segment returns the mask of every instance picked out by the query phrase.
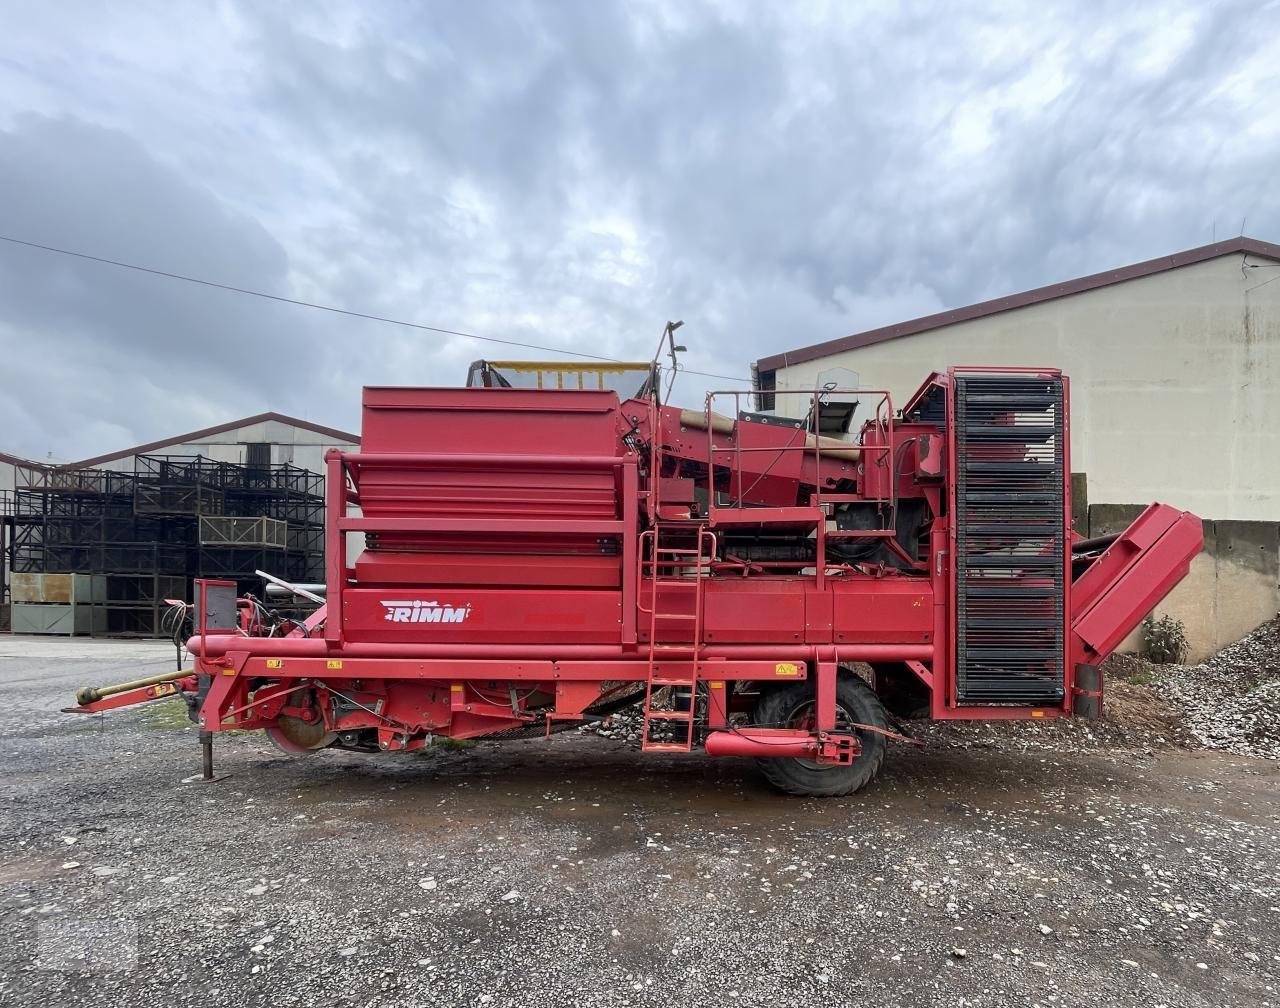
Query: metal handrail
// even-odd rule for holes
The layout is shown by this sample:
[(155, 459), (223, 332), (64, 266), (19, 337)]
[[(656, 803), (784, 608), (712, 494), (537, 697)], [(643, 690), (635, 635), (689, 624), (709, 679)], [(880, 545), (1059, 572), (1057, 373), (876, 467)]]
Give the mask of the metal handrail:
[[(705, 402), (705, 422), (708, 444), (708, 519), (712, 518), (717, 505), (714, 485), (715, 455), (733, 452), (733, 460), (729, 467), (731, 487), (742, 482), (742, 457), (744, 453), (775, 452), (780, 460), (787, 451), (812, 452), (816, 466), (820, 466), (823, 458), (822, 434), (814, 433), (811, 445), (807, 428), (797, 428), (796, 433), (804, 436), (800, 444), (744, 448), (739, 438), (733, 436), (733, 446), (716, 447), (712, 418), (715, 413), (713, 403), (716, 397), (731, 397), (734, 403), (733, 420), (736, 429), (741, 398), (754, 392), (739, 390), (708, 391)], [(863, 455), (860, 463), (865, 470), (868, 454), (878, 454), (878, 465), (891, 465), (896, 445), (891, 393), (887, 390), (826, 388), (810, 390), (786, 389), (773, 390), (773, 395), (806, 395), (810, 397), (809, 417), (818, 417), (822, 398), (835, 395), (878, 396), (874, 424), (884, 430), (886, 443), (882, 445), (849, 444), (849, 449), (857, 448)], [(897, 500), (896, 480), (890, 472), (887, 498), (865, 498), (888, 503), (892, 513), (896, 514)], [(811, 499), (811, 506), (821, 509), (823, 505), (821, 484), (817, 484)], [(741, 500), (743, 493), (739, 491), (739, 502), (726, 505), (720, 509), (741, 510), (750, 507)]]

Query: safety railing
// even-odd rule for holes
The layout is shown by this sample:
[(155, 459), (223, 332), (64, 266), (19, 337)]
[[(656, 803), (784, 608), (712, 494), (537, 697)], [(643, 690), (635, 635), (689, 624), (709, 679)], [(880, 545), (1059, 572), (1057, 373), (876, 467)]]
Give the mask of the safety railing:
[[(888, 478), (895, 445), (891, 394), (886, 390), (840, 389), (795, 390), (777, 389), (770, 394), (777, 396), (807, 396), (808, 406), (805, 417), (793, 432), (789, 443), (782, 445), (744, 446), (738, 434), (741, 399), (756, 393), (739, 390), (713, 391), (706, 396), (705, 414), (709, 461), (713, 470), (718, 466), (729, 469), (729, 488), (742, 486), (744, 455), (773, 454), (774, 458), (756, 477), (753, 483), (724, 504), (717, 503), (714, 492), (708, 502), (708, 512), (746, 509), (761, 510), (744, 499), (788, 452), (811, 456), (819, 471), (824, 461), (843, 461), (849, 452), (858, 452), (860, 465), (864, 473), (870, 463), (882, 468)], [(866, 442), (865, 435), (861, 443), (844, 442), (820, 434), (817, 421), (823, 400), (835, 396), (876, 397), (876, 411), (871, 426), (883, 443)], [(734, 430), (719, 437), (732, 443), (726, 445), (717, 443), (717, 435), (724, 427), (713, 422), (718, 417), (714, 405), (717, 398), (732, 399), (733, 409), (730, 420)], [(823, 493), (822, 479), (817, 479), (810, 501), (811, 508), (846, 499), (847, 495)], [(853, 498), (860, 501), (879, 500), (896, 506), (896, 484), (891, 477), (884, 480), (888, 493), (881, 498), (861, 494)], [(728, 464), (718, 460), (730, 456)]]
[[(777, 389), (770, 393), (778, 397), (804, 397), (808, 403), (803, 417), (785, 444), (744, 445), (741, 430), (742, 397), (755, 394), (740, 390), (711, 391), (706, 397), (704, 413), (709, 466), (707, 514), (709, 525), (780, 522), (815, 526), (815, 572), (821, 581), (826, 563), (826, 539), (893, 538), (896, 528), (897, 478), (893, 468), (896, 446), (892, 400), (889, 390), (824, 388), (811, 390)], [(807, 481), (814, 487), (806, 504), (779, 506), (760, 505), (750, 500), (752, 493), (789, 454), (800, 458), (801, 471), (806, 460), (813, 464)], [(875, 400), (873, 420), (863, 424), (860, 442), (845, 442), (820, 434), (822, 402), (836, 396)], [(826, 524), (835, 505), (852, 502), (881, 504), (881, 528), (827, 531)], [(824, 489), (828, 481), (856, 483), (858, 493)], [(718, 469), (728, 471), (728, 490), (723, 499), (716, 489)], [(727, 418), (714, 409), (717, 399), (732, 401), (732, 412)], [(787, 565), (762, 560), (752, 565), (766, 567)], [(845, 475), (854, 460), (851, 453), (857, 453), (853, 474)], [(769, 459), (764, 465), (747, 464), (758, 458)], [(868, 479), (874, 470), (880, 470), (875, 479)]]

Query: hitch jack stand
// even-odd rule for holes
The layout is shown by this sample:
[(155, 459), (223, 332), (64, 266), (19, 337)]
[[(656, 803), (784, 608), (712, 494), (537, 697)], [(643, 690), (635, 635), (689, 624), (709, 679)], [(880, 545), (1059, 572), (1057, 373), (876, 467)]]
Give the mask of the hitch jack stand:
[(200, 736), (202, 763), (202, 772), (198, 777), (194, 776), (184, 779), (183, 784), (198, 780), (204, 783), (208, 783), (227, 779), (231, 775), (225, 774), (215, 777), (213, 753), (213, 732), (201, 731)]
[(214, 780), (213, 743), (213, 732), (201, 731), (200, 736), (202, 755), (202, 779), (207, 782)]

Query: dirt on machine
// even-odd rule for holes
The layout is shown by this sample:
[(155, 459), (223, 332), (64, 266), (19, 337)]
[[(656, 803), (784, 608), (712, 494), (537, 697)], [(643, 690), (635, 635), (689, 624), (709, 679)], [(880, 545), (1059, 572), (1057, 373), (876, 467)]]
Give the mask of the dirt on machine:
[(700, 409), (664, 403), (656, 364), (478, 362), (464, 388), (365, 387), (360, 448), (326, 455), (326, 583), (299, 589), (323, 604), (307, 618), (283, 619), (227, 581), (197, 579), (187, 648), (194, 662), (167, 676), (80, 692), (75, 712), (90, 713), (179, 695), (210, 744), (218, 731), (263, 729), (287, 751), (413, 752), (439, 739), (530, 737), (576, 727), (629, 707), (639, 711), (643, 752), (753, 758), (772, 785), (791, 794), (829, 796), (853, 793), (874, 779), (890, 743), (906, 740), (895, 717), (924, 710), (935, 720), (1097, 718), (1103, 706), (1100, 664), (1184, 575), (1203, 544), (1200, 519), (1168, 505), (1153, 503), (1120, 535), (1085, 540), (1071, 528), (1069, 378), (1051, 368), (955, 367), (933, 374), (899, 407), (887, 391), (850, 388), (709, 393)]

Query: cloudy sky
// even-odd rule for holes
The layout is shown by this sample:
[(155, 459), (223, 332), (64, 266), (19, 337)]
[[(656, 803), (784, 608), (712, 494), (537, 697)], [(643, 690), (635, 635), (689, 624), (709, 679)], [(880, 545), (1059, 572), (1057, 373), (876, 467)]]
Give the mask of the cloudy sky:
[[(761, 355), (1171, 252), (1240, 232), (1280, 242), (1280, 3), (1223, 3), (1081, 4), (824, 4), (441, 0), (298, 7), (251, 3), (7, 3), (0, 10), (0, 235), (242, 287), (485, 336), (629, 359), (649, 357), (665, 319), (683, 318), (687, 368), (742, 378)], [(546, 354), (303, 309), (0, 242), (0, 451), (67, 460), (272, 408), (340, 427), (357, 427), (360, 384), (459, 384), (471, 359)], [(677, 387), (688, 402), (729, 381), (688, 374)]]

